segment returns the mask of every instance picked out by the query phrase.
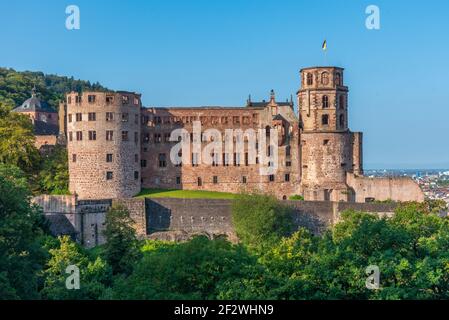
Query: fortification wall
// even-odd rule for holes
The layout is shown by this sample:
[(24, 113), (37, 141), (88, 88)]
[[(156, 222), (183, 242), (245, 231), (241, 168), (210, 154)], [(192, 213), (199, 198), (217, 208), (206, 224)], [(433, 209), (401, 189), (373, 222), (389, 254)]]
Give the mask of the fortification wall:
[(408, 177), (392, 177), (372, 178), (361, 176), (357, 176), (352, 174), (348, 174), (347, 179), (347, 184), (355, 191), (355, 202), (365, 202), (368, 200), (376, 200), (383, 201), (387, 200), (402, 201), (414, 201), (423, 202), (425, 198), (424, 194), (417, 183)]
[[(78, 241), (88, 248), (104, 243), (106, 240), (103, 234), (105, 223), (106, 213), (112, 204), (120, 204), (125, 206), (129, 211), (139, 238), (143, 238), (179, 241), (187, 240), (196, 235), (206, 235), (210, 238), (221, 236), (226, 236), (232, 241), (238, 241), (232, 224), (231, 207), (232, 200), (193, 199), (172, 199), (168, 198), (154, 199), (136, 199), (94, 200), (75, 201), (75, 197), (67, 196), (42, 196), (34, 199), (35, 203), (39, 204), (52, 223), (54, 229), (59, 229), (59, 235), (69, 231), (60, 227), (60, 219), (65, 218), (76, 232)], [(321, 234), (330, 226), (339, 221), (341, 212), (350, 209), (382, 215), (393, 215), (396, 204), (360, 203), (296, 201), (285, 201), (295, 209), (294, 216), (294, 222), (299, 227), (305, 227), (315, 234)]]

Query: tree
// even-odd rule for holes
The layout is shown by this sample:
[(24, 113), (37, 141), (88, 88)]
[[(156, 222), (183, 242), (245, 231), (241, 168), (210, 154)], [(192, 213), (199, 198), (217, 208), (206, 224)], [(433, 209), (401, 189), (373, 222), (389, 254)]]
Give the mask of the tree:
[(130, 274), (134, 263), (140, 258), (140, 253), (136, 236), (133, 226), (134, 222), (130, 217), (129, 212), (123, 205), (113, 205), (107, 213), (106, 217), (104, 234), (106, 238), (106, 243), (103, 252), (105, 260), (111, 265), (114, 274), (122, 273), (125, 274)]
[[(44, 271), (45, 281), (44, 287), (42, 290), (42, 294), (45, 299), (58, 300), (74, 299), (83, 300), (99, 299), (112, 280), (112, 273), (111, 269), (104, 260), (99, 257), (91, 259), (85, 250), (67, 236), (58, 238), (59, 245), (55, 248), (48, 250), (51, 256)], [(66, 286), (66, 280), (71, 274), (66, 272), (68, 266), (76, 266), (79, 270), (79, 289), (68, 289)]]
[(250, 272), (246, 268), (256, 264), (256, 259), (250, 255), (242, 246), (234, 245), (223, 239), (210, 240), (205, 237), (196, 237), (190, 241), (170, 246), (158, 246), (153, 250), (145, 252), (143, 259), (137, 264), (132, 274), (127, 278), (120, 278), (115, 284), (110, 298), (117, 299), (189, 299), (216, 299), (220, 296), (220, 292), (228, 287), (225, 282), (239, 279)]
[(53, 152), (45, 157), (43, 163), (42, 168), (39, 173), (39, 185), (41, 193), (61, 195), (62, 194), (69, 194), (68, 186), (69, 182), (68, 163), (67, 149), (61, 146), (56, 146)]
[(236, 197), (232, 204), (232, 219), (236, 232), (238, 236), (244, 244), (250, 247), (259, 247), (267, 244), (271, 244), (290, 234), (293, 229), (293, 209), (271, 196), (256, 194), (243, 194)]
[(36, 171), (40, 161), (40, 156), (38, 151), (35, 146), (35, 139), (33, 131), (33, 126), (30, 119), (27, 116), (12, 112), (4, 106), (0, 106), (0, 163), (8, 164), (16, 166), (22, 169), (24, 172), (29, 173)]
[(40, 225), (43, 220), (42, 212), (30, 203), (30, 194), (23, 182), (20, 170), (12, 167), (0, 166), (0, 297), (12, 299), (35, 299), (39, 298), (38, 287), (38, 275), (44, 263), (44, 253), (39, 244), (38, 239), (45, 234)]

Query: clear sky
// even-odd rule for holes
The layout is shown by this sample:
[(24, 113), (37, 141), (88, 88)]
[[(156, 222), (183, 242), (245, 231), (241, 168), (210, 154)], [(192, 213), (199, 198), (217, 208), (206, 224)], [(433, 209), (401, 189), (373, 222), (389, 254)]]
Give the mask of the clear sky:
[[(253, 100), (268, 99), (270, 89), (275, 89), (278, 100), (285, 100), (299, 88), (299, 68), (327, 64), (346, 68), (345, 80), (350, 89), (350, 126), (353, 131), (363, 131), (365, 164), (367, 168), (449, 168), (449, 91), (448, 87), (449, 61), (449, 1), (363, 0), (269, 0), (143, 0), (139, 1), (71, 0), (9, 1), (1, 0), (0, 5), (0, 66), (23, 70), (40, 71), (98, 82), (112, 89), (142, 92), (144, 105), (150, 106), (243, 105), (251, 92)], [(365, 26), (365, 9), (372, 3), (380, 8), (381, 30), (368, 30)], [(65, 29), (66, 6), (76, 4), (81, 11), (81, 30)], [(325, 38), (328, 42), (327, 62), (320, 47)]]

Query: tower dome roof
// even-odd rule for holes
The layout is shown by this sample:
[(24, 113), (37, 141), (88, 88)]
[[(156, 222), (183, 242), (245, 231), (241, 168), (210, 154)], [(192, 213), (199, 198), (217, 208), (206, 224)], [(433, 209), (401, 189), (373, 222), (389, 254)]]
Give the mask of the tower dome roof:
[(36, 95), (36, 90), (34, 87), (32, 91), (32, 96), (24, 102), (19, 106), (14, 109), (14, 111), (19, 112), (43, 112), (54, 113), (55, 111), (52, 107), (45, 102), (41, 101)]

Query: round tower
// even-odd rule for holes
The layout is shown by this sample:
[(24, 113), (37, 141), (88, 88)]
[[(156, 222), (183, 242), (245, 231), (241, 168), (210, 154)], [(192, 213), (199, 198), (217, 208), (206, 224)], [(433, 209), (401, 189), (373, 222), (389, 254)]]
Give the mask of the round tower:
[(69, 169), (69, 188), (72, 193), (77, 195), (79, 199), (107, 199), (132, 197), (141, 191), (140, 155), (140, 119), (141, 103), (139, 94), (127, 92), (85, 92), (81, 94), (73, 92), (66, 95), (67, 111), (67, 141)]
[(301, 153), (302, 189), (306, 200), (316, 200), (347, 201), (350, 193), (346, 183), (346, 173), (352, 170), (352, 136), (348, 128), (348, 111), (347, 107), (348, 95), (348, 89), (344, 84), (343, 69), (336, 67), (313, 67), (301, 69), (301, 88), (298, 92), (298, 101), (301, 125)]

